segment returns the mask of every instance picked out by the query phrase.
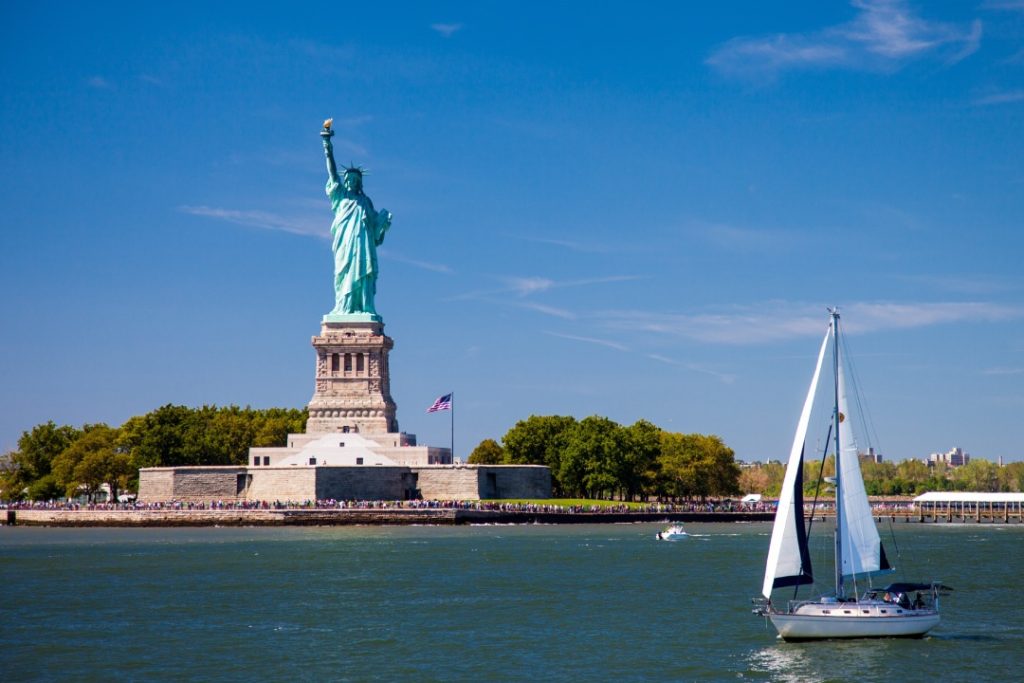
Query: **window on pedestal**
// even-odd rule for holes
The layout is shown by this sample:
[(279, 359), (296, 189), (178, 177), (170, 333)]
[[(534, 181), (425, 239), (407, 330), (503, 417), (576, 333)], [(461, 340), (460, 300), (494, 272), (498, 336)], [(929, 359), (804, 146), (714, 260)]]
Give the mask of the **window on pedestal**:
[(352, 369), (352, 358), (350, 353), (346, 353), (344, 356), (344, 370), (349, 373)]
[(331, 372), (338, 372), (340, 368), (340, 361), (339, 354), (335, 353), (331, 355)]
[(364, 354), (361, 353), (356, 355), (356, 372), (364, 372)]

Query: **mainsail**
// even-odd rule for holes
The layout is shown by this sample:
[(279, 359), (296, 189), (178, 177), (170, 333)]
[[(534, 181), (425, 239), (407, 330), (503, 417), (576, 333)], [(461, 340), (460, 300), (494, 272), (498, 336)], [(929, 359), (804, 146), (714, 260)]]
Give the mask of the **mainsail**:
[(762, 592), (766, 598), (770, 598), (773, 588), (813, 582), (803, 514), (803, 481), (802, 477), (804, 445), (812, 408), (831, 328), (823, 340), (810, 386), (799, 421), (780, 494), (770, 543)]
[(840, 533), (843, 576), (863, 575), (890, 569), (882, 547), (865, 489), (859, 464), (858, 447), (853, 435), (851, 414), (847, 403), (845, 377), (841, 360), (837, 366), (840, 458), (838, 458), (842, 488)]

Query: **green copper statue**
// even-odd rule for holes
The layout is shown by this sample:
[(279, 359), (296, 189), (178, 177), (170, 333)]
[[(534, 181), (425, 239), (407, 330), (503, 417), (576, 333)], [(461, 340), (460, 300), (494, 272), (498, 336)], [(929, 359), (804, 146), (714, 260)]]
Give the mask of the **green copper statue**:
[(374, 305), (378, 264), (376, 252), (391, 224), (391, 213), (385, 210), (376, 211), (370, 199), (363, 193), (362, 184), (363, 169), (355, 166), (344, 169), (343, 177), (339, 177), (333, 154), (331, 139), (334, 133), (331, 128), (332, 120), (328, 118), (321, 133), (326, 156), (328, 176), (326, 191), (335, 215), (331, 227), (332, 245), (335, 267), (334, 272), (335, 308), (325, 317), (325, 321), (381, 321)]

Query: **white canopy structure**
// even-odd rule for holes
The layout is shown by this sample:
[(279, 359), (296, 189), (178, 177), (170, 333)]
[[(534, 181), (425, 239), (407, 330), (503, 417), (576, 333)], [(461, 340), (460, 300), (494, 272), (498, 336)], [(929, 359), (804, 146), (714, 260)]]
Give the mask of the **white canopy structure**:
[(919, 505), (926, 504), (944, 506), (948, 504), (959, 504), (966, 503), (972, 506), (979, 503), (984, 505), (993, 504), (997, 505), (1014, 504), (1019, 505), (1024, 503), (1024, 493), (998, 492), (993, 493), (985, 492), (928, 492), (914, 498), (914, 503)]

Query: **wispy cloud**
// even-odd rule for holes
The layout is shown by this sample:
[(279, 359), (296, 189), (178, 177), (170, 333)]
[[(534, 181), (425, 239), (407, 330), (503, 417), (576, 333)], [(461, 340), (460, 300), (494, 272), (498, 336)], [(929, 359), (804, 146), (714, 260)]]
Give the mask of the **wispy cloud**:
[(336, 130), (340, 128), (357, 128), (373, 121), (373, 117), (370, 115), (358, 115), (333, 120), (332, 126)]
[(101, 76), (96, 75), (86, 79), (86, 84), (91, 88), (103, 90), (110, 90), (114, 88), (113, 83)]
[(506, 294), (510, 294), (522, 298), (554, 289), (580, 287), (642, 279), (641, 276), (625, 275), (621, 276), (610, 276), (559, 281), (539, 276), (503, 276), (496, 278), (504, 283), (504, 287), (488, 290), (469, 292), (452, 297), (453, 300), (478, 299)]
[(204, 206), (186, 206), (178, 206), (179, 211), (192, 215), (212, 218), (243, 226), (285, 232), (293, 234), (325, 238), (329, 237), (324, 220), (305, 219), (283, 216), (269, 212), (254, 210), (238, 210)]
[(599, 345), (621, 351), (629, 351), (629, 348), (620, 343), (602, 339), (589, 337), (566, 334), (548, 331), (544, 332), (551, 336), (569, 340), (578, 341), (590, 344)]
[[(813, 305), (782, 302), (772, 302), (759, 307), (734, 307), (722, 312), (691, 314), (676, 314), (639, 311), (609, 311), (601, 315), (603, 324), (611, 329), (641, 331), (709, 343), (744, 345), (768, 343), (822, 334), (827, 326), (826, 304)], [(847, 332), (857, 334), (956, 323), (1001, 322), (1024, 317), (1024, 307), (979, 302), (957, 303), (923, 303), (859, 302), (842, 307)]]
[(719, 248), (734, 251), (762, 251), (766, 249), (778, 249), (787, 246), (792, 240), (790, 233), (779, 230), (746, 228), (720, 224), (701, 225), (698, 229), (706, 240)]
[(433, 23), (431, 28), (445, 38), (449, 38), (459, 31), (463, 28), (463, 24), (459, 23)]
[(641, 279), (642, 276), (624, 275), (622, 276), (610, 276), (560, 281), (556, 281), (541, 277), (513, 277), (503, 278), (508, 285), (508, 290), (522, 296), (526, 296), (556, 288), (572, 288), (628, 281)]
[(539, 277), (509, 277), (504, 279), (508, 286), (504, 291), (508, 291), (513, 292), (519, 296), (527, 296), (539, 292), (547, 291), (556, 285), (555, 281), (547, 278)]
[(1021, 49), (1004, 59), (1000, 61), (1001, 64), (1011, 64), (1015, 65), (1024, 63), (1024, 49)]
[(967, 26), (930, 21), (917, 16), (903, 0), (855, 0), (851, 3), (857, 10), (856, 16), (849, 22), (806, 33), (779, 34), (759, 37), (737, 37), (719, 46), (705, 61), (708, 65), (726, 75), (770, 80), (787, 70), (815, 68), (843, 68), (859, 70), (893, 70), (912, 60), (929, 56), (953, 63), (962, 60), (979, 49), (983, 24), (977, 19)]
[(518, 302), (511, 304), (517, 307), (538, 312), (547, 315), (569, 320), (574, 320), (578, 318), (576, 314), (568, 310), (535, 302)]
[(730, 384), (734, 382), (737, 377), (733, 374), (719, 372), (697, 364), (683, 362), (658, 354), (647, 354), (648, 358), (670, 365), (680, 367), (692, 371), (713, 376), (725, 383)]
[(963, 323), (991, 323), (1008, 321), (1024, 317), (1024, 307), (982, 302), (913, 303), (865, 303), (852, 304), (844, 309), (849, 312), (852, 323), (846, 323), (846, 330), (855, 333), (862, 333), (898, 329), (908, 329), (942, 324)]
[(896, 279), (923, 285), (932, 290), (939, 290), (977, 296), (1017, 290), (1021, 288), (1022, 284), (983, 275), (979, 276), (961, 275), (896, 275)]
[(519, 235), (513, 235), (516, 237), (523, 240), (536, 243), (545, 244), (561, 247), (573, 251), (583, 253), (610, 253), (616, 249), (609, 245), (594, 243), (587, 243), (565, 240), (532, 237)]
[(388, 249), (380, 248), (377, 253), (382, 257), (388, 260), (407, 264), (428, 271), (446, 274), (453, 274), (454, 271), (448, 265), (437, 263), (428, 262), (411, 258), (398, 254)]
[(996, 376), (1002, 376), (1019, 375), (1024, 374), (1024, 368), (1020, 367), (997, 367), (993, 368), (990, 368), (983, 371), (983, 375)]
[(1000, 92), (977, 98), (971, 103), (977, 106), (988, 106), (1018, 102), (1024, 101), (1024, 90), (1014, 90), (1012, 91)]

